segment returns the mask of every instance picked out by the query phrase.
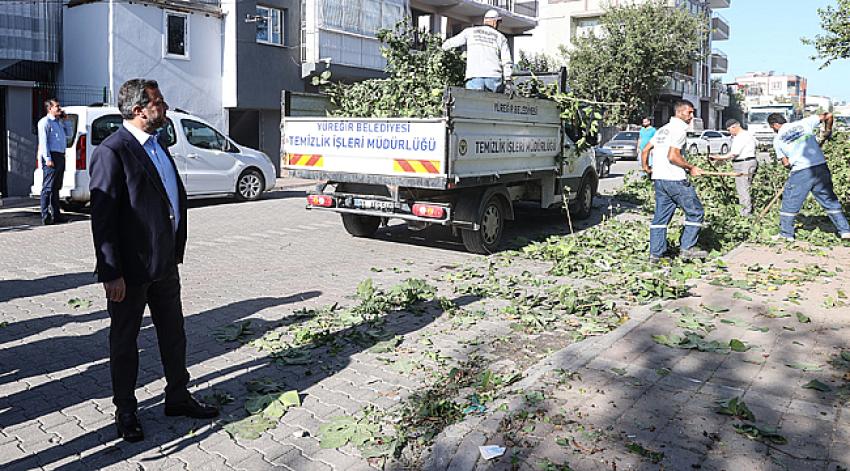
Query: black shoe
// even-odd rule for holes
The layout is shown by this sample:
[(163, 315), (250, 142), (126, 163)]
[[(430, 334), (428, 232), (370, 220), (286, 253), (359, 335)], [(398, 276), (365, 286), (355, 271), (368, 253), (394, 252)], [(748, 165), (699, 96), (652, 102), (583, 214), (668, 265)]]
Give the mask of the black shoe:
[(53, 225), (54, 223), (54, 221), (52, 217), (46, 217), (48, 218), (43, 218), (41, 221), (42, 225)]
[(220, 414), (218, 408), (201, 403), (191, 397), (184, 403), (169, 405), (165, 405), (165, 416), (182, 416), (200, 419), (208, 419), (217, 417)]
[(115, 421), (119, 437), (129, 442), (138, 442), (143, 440), (144, 436), (142, 428), (134, 411), (125, 413), (116, 413)]

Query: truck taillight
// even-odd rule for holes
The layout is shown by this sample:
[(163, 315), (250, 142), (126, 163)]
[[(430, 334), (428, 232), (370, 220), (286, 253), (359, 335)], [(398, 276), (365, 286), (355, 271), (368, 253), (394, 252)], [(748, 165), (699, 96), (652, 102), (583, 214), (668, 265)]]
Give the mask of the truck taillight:
[(331, 196), (321, 195), (308, 195), (307, 198), (308, 205), (313, 206), (326, 207), (330, 207), (334, 206), (334, 201)]
[(424, 204), (413, 204), (412, 211), (415, 216), (427, 218), (441, 219), (445, 217), (446, 212), (444, 207)]
[(85, 170), (87, 165), (86, 150), (86, 135), (81, 135), (78, 140), (77, 148), (76, 163), (76, 170)]

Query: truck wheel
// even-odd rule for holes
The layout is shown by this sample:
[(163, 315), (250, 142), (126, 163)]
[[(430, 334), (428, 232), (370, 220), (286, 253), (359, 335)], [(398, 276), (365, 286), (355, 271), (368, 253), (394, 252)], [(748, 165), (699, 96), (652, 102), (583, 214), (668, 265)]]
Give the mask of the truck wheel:
[(696, 144), (692, 144), (689, 148), (688, 153), (695, 156), (699, 154), (699, 149), (697, 145)]
[(580, 186), (576, 200), (570, 204), (570, 210), (572, 215), (578, 220), (587, 219), (590, 215), (592, 210), (593, 196), (593, 187), (588, 178), (584, 178)]
[(720, 151), (720, 153), (724, 155), (728, 153), (729, 149), (728, 145), (726, 144), (722, 144)]
[(380, 218), (375, 216), (367, 216), (343, 213), (341, 215), (344, 228), (349, 234), (355, 237), (372, 237), (376, 232), (380, 224)]
[(479, 231), (464, 229), (461, 232), (463, 242), (466, 249), (470, 252), (480, 254), (489, 254), (494, 253), (500, 244), (504, 228), (505, 214), (499, 196), (493, 195), (488, 200), (478, 218)]

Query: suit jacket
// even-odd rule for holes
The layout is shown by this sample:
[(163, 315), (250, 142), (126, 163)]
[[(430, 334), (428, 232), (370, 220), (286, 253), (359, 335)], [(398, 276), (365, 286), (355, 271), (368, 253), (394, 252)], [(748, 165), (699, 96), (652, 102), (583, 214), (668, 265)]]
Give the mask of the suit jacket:
[(162, 146), (177, 175), (180, 205), (180, 222), (175, 235), (171, 219), (169, 200), (156, 167), (145, 150), (128, 130), (122, 127), (94, 149), (90, 164), (91, 224), (97, 262), (96, 271), (99, 282), (104, 282), (123, 277), (127, 284), (142, 284), (160, 279), (171, 273), (183, 260), (187, 235), (186, 192), (167, 147)]

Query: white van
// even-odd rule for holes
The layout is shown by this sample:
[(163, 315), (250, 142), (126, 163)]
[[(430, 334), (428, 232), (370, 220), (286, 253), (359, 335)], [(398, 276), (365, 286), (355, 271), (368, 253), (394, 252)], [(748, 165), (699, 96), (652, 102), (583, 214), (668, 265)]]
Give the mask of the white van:
[[(261, 151), (238, 145), (202, 119), (179, 110), (168, 110), (166, 126), (161, 131), (163, 145), (168, 146), (189, 197), (196, 198), (230, 195), (240, 200), (257, 200), (264, 191), (272, 189), (275, 184), (276, 172), (271, 159)], [(61, 201), (71, 206), (82, 206), (89, 202), (89, 182), (88, 165), (94, 148), (121, 126), (123, 121), (117, 108), (106, 106), (70, 106), (64, 108), (74, 131), (68, 139), (66, 153), (66, 167), (62, 189), (59, 194)], [(38, 161), (31, 192), (34, 196), (40, 194), (43, 180), (41, 165)]]

